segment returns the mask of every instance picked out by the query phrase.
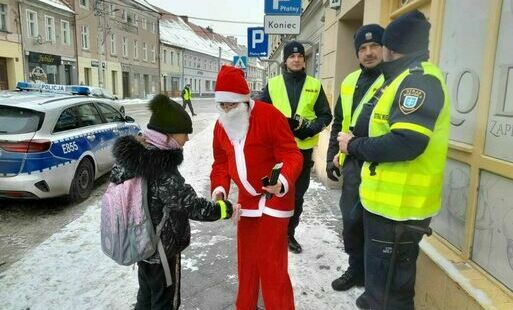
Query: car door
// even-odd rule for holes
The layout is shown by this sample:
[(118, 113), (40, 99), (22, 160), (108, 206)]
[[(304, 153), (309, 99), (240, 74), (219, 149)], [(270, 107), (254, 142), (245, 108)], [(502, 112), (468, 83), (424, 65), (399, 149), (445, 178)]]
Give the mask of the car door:
[(105, 134), (105, 149), (106, 153), (105, 156), (105, 160), (102, 164), (102, 169), (109, 170), (114, 163), (114, 158), (112, 154), (112, 148), (116, 140), (120, 137), (129, 134), (125, 121), (125, 117), (118, 111), (113, 107), (103, 102), (94, 102), (100, 112), (102, 116), (105, 123), (104, 127), (107, 131)]
[(86, 102), (77, 106), (78, 119), (82, 135), (85, 136), (89, 148), (94, 155), (96, 160), (96, 165), (100, 175), (105, 172), (106, 160), (108, 163), (109, 152), (107, 149), (107, 143), (111, 138), (112, 133), (109, 130), (100, 113), (93, 102)]

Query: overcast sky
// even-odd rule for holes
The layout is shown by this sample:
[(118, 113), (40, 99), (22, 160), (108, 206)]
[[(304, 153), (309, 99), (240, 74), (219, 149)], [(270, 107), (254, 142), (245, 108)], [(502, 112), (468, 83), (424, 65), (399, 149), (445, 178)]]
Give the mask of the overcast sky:
[[(264, 14), (264, 0), (171, 0), (146, 0), (150, 3), (160, 7), (172, 13), (179, 15), (186, 15), (191, 17), (195, 17), (226, 20), (236, 21), (257, 22), (260, 24), (255, 26), (262, 26)], [(197, 25), (206, 26), (211, 26), (215, 32), (224, 35), (232, 35), (236, 36), (239, 42), (246, 45), (247, 39), (247, 28), (253, 25), (228, 23), (221, 23), (209, 21), (204, 21), (193, 19), (189, 20)]]

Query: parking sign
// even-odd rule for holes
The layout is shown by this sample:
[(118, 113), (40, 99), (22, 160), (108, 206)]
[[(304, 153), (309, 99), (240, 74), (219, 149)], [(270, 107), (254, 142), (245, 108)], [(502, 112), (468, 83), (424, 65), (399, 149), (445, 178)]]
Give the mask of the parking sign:
[(264, 27), (254, 27), (252, 28), (248, 28), (247, 36), (248, 44), (248, 57), (264, 57), (268, 56), (268, 35), (264, 33)]

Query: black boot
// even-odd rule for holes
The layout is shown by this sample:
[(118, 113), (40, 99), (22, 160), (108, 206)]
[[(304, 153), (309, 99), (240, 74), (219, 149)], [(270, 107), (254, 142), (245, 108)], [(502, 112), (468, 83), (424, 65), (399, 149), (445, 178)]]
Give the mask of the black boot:
[(364, 284), (364, 275), (362, 274), (358, 274), (348, 269), (342, 276), (334, 280), (331, 285), (334, 290), (339, 291), (345, 291), (355, 286), (363, 286)]
[(294, 237), (294, 236), (289, 235), (288, 238), (288, 247), (290, 251), (296, 254), (298, 254), (302, 252), (302, 248), (301, 246)]
[(371, 310), (370, 304), (364, 291), (356, 300), (356, 305), (358, 309), (365, 310)]

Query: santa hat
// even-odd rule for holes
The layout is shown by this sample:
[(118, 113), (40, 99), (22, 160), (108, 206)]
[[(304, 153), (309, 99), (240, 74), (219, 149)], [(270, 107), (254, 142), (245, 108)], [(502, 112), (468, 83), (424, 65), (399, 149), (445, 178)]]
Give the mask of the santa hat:
[(244, 77), (244, 73), (241, 69), (231, 66), (223, 65), (220, 70), (218, 74), (215, 89), (215, 102), (248, 102), (250, 99), (250, 91), (247, 83)]

